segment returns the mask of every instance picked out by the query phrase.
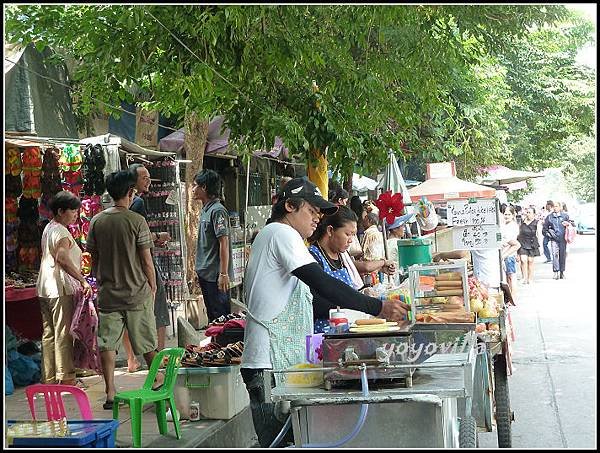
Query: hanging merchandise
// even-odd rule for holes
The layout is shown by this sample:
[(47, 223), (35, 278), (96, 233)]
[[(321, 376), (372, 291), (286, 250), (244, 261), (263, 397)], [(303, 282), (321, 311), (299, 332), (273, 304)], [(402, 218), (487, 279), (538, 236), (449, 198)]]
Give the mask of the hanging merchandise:
[(7, 196), (5, 200), (5, 222), (13, 222), (17, 221), (18, 203), (17, 198), (13, 197)]
[(81, 258), (81, 266), (82, 274), (87, 277), (91, 274), (91, 254), (88, 252), (83, 252)]
[(59, 164), (59, 157), (60, 151), (54, 147), (45, 149), (42, 166), (42, 179), (41, 177), (42, 194), (51, 196), (62, 190), (60, 169)]
[(180, 232), (178, 208), (177, 203), (167, 202), (167, 198), (172, 191), (177, 191), (176, 174), (176, 162), (170, 158), (158, 160), (145, 164), (153, 181), (149, 192), (142, 195), (146, 203), (148, 224), (152, 232), (168, 232), (172, 240), (164, 247), (156, 247), (153, 253), (163, 278), (168, 301), (172, 307), (184, 301), (183, 260), (181, 249), (181, 236)]
[(103, 147), (99, 144), (93, 145), (87, 144), (84, 150), (83, 170), (85, 182), (83, 189), (86, 194), (90, 195), (94, 194), (101, 195), (105, 192), (104, 173), (103, 171), (106, 165), (106, 159)]
[(5, 175), (5, 186), (6, 194), (12, 197), (18, 197), (22, 195), (23, 191), (21, 176), (14, 176), (11, 174)]
[(38, 209), (39, 216), (41, 221), (44, 222), (51, 220), (53, 218), (53, 214), (50, 208), (49, 203), (53, 195), (48, 193), (44, 193), (40, 199), (40, 203)]
[(72, 192), (75, 196), (79, 197), (81, 190), (83, 186), (81, 170), (76, 171), (62, 172), (62, 189), (68, 191)]
[(41, 197), (41, 181), (42, 157), (40, 148), (36, 147), (29, 147), (24, 150), (22, 158), (23, 186), (23, 197), (34, 199)]
[(5, 173), (14, 176), (20, 176), (22, 171), (21, 153), (20, 149), (12, 145), (5, 144), (5, 150), (6, 162)]
[(59, 158), (60, 169), (64, 172), (71, 172), (80, 171), (82, 164), (82, 155), (78, 145), (64, 145)]
[(42, 156), (40, 148), (36, 147), (27, 147), (23, 153), (22, 160), (22, 173), (27, 176), (28, 175), (38, 176), (41, 174), (42, 164)]

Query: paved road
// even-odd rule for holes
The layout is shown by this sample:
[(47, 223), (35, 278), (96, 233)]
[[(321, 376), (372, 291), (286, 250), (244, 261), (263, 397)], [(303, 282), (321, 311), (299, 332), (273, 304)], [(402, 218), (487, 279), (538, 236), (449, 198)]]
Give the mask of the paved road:
[[(553, 280), (552, 264), (543, 264), (544, 257), (538, 257), (536, 263), (536, 282), (527, 286), (519, 285), (517, 291), (517, 306), (511, 311), (516, 333), (513, 357), (514, 371), (509, 380), (512, 407), (515, 412), (515, 421), (513, 425), (513, 448), (594, 448), (596, 444), (596, 303), (597, 297), (596, 256), (596, 235), (588, 236), (577, 236), (575, 243), (569, 247), (566, 265), (565, 280)], [(496, 433), (479, 433), (480, 447), (497, 447)]]

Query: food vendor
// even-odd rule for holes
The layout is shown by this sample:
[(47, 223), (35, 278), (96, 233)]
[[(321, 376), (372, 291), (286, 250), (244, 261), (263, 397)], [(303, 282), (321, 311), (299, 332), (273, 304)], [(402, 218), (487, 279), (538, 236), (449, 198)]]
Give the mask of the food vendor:
[[(399, 323), (406, 323), (408, 306), (396, 300), (381, 300), (364, 295), (342, 282), (326, 274), (315, 261), (305, 245), (304, 240), (313, 234), (322, 216), (334, 214), (338, 207), (322, 198), (320, 191), (313, 183), (303, 178), (295, 178), (288, 182), (278, 197), (267, 225), (259, 232), (254, 241), (245, 276), (245, 292), (248, 313), (245, 333), (241, 372), (249, 394), (254, 425), (261, 447), (268, 447), (283, 427), (286, 416), (276, 409), (275, 404), (265, 400), (263, 373), (265, 369), (286, 369), (305, 360), (305, 347), (306, 335), (313, 333), (313, 301), (311, 290), (340, 307), (355, 309)], [(281, 375), (276, 375), (276, 382), (280, 381)]]

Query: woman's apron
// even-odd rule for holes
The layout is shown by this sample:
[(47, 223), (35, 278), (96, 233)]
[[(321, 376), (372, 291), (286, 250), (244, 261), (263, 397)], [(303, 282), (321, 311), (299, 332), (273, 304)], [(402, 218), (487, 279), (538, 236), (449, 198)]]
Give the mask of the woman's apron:
[[(312, 295), (309, 287), (299, 279), (298, 282), (282, 312), (276, 317), (268, 321), (261, 321), (255, 318), (248, 309), (248, 315), (255, 321), (267, 329), (270, 340), (270, 357), (273, 370), (283, 370), (300, 363), (304, 363), (306, 359), (306, 336), (313, 333), (313, 318)], [(276, 385), (280, 385), (285, 381), (281, 373), (274, 373)]]

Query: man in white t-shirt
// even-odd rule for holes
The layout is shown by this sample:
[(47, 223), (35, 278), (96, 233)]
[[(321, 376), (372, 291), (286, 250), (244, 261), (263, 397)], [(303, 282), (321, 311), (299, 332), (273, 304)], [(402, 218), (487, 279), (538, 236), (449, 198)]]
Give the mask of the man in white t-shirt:
[[(383, 301), (364, 295), (342, 282), (326, 274), (316, 262), (303, 241), (312, 235), (322, 215), (330, 215), (336, 212), (337, 206), (323, 199), (318, 188), (305, 178), (295, 178), (288, 182), (278, 197), (267, 225), (260, 231), (254, 240), (245, 276), (245, 293), (248, 311), (244, 342), (241, 373), (249, 393), (254, 425), (261, 447), (269, 447), (284, 425), (285, 419), (276, 409), (275, 404), (265, 400), (263, 373), (264, 369), (283, 369), (304, 361), (306, 335), (313, 333), (313, 305), (327, 303), (361, 311), (393, 321), (405, 322), (409, 306), (390, 300)], [(282, 441), (291, 441), (291, 429)]]

